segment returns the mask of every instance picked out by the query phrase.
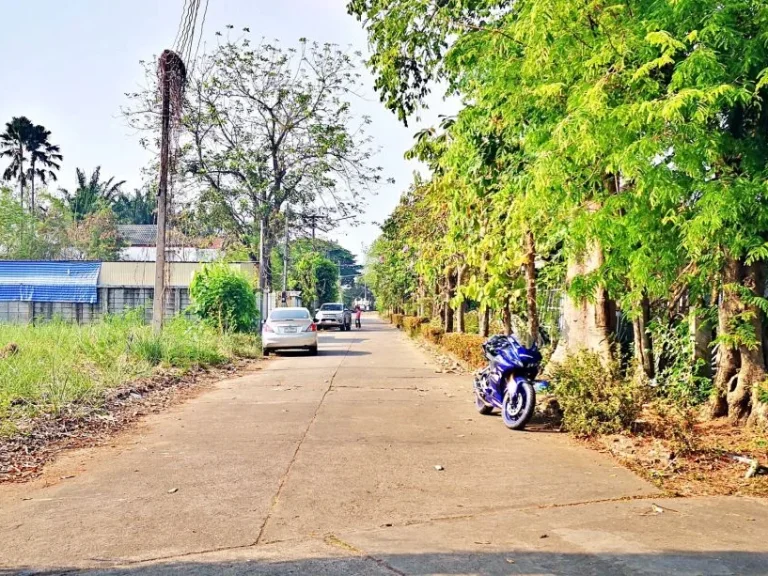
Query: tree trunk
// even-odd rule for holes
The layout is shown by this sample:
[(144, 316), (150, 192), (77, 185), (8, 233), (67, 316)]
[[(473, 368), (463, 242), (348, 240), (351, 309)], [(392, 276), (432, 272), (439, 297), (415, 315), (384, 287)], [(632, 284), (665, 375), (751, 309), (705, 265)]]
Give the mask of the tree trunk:
[(445, 318), (444, 329), (446, 333), (450, 333), (454, 331), (454, 312), (451, 301), (455, 295), (456, 281), (456, 277), (453, 267), (446, 268), (446, 290), (445, 313)]
[(19, 147), (20, 171), (19, 177), (20, 185), (20, 204), (23, 209), (24, 204), (25, 194), (25, 182), (26, 178), (24, 172), (24, 166), (23, 145), (20, 141)]
[(634, 332), (635, 352), (638, 365), (647, 377), (652, 379), (655, 375), (655, 366), (652, 341), (648, 328), (650, 321), (650, 302), (646, 294), (643, 294), (640, 304), (641, 311), (640, 315), (634, 322)]
[[(710, 417), (715, 418), (725, 416), (729, 413), (728, 402), (728, 393), (739, 369), (739, 355), (737, 350), (721, 342), (719, 346), (717, 370), (714, 383), (714, 391), (710, 405)], [(738, 314), (739, 304), (737, 295), (728, 285), (740, 283), (742, 273), (740, 262), (727, 255), (722, 273), (722, 301), (718, 308), (718, 335), (724, 335), (729, 333), (732, 319)]]
[(502, 312), (502, 320), (505, 333), (508, 335), (512, 333), (512, 320), (511, 305), (509, 299), (507, 299), (503, 307)]
[[(605, 289), (601, 289), (598, 302), (594, 303), (587, 299), (575, 300), (566, 292), (564, 300), (561, 325), (562, 332), (548, 366), (554, 366), (562, 362), (570, 355), (584, 349), (598, 354), (606, 364), (612, 360), (612, 352), (610, 342), (609, 303)], [(598, 244), (592, 244), (584, 255), (584, 260), (571, 260), (568, 264), (566, 274), (566, 288), (570, 286), (577, 277), (597, 272), (603, 261), (602, 252)]]
[[(460, 333), (465, 333), (465, 324), (466, 302), (463, 298), (456, 311), (456, 331)], [(462, 288), (464, 273), (467, 265), (463, 264), (457, 268), (457, 289)]]
[[(766, 378), (766, 374), (762, 343), (763, 316), (762, 311), (756, 306), (748, 303), (742, 307), (750, 313), (751, 318), (750, 323), (755, 335), (756, 344), (750, 347), (742, 345), (739, 350), (741, 361), (741, 365), (735, 387), (730, 390), (727, 397), (729, 416), (734, 422), (741, 422), (749, 418), (751, 423), (758, 419), (757, 412), (755, 418), (751, 418), (751, 411), (755, 407), (752, 402), (753, 398), (753, 393)], [(756, 295), (762, 296), (764, 292), (764, 280), (760, 264), (754, 263), (745, 268), (744, 285)], [(762, 411), (758, 407), (758, 412)]]
[(528, 330), (531, 338), (531, 342), (534, 343), (538, 341), (539, 325), (539, 319), (537, 307), (537, 273), (535, 265), (536, 253), (536, 249), (535, 240), (532, 232), (528, 230), (525, 235), (525, 242), (526, 258), (525, 262), (526, 280), (526, 296), (528, 320)]
[[(611, 343), (611, 337), (610, 304), (606, 288), (598, 284), (596, 290), (595, 313), (595, 325), (599, 341), (599, 347), (603, 357), (607, 360), (611, 360), (613, 355)], [(598, 271), (604, 264), (604, 255), (601, 247), (596, 247), (597, 265)]]
[(489, 336), (490, 330), (490, 310), (487, 305), (483, 305), (480, 311), (479, 316), (479, 335), (486, 338)]
[(30, 198), (29, 207), (30, 209), (30, 213), (34, 215), (35, 211), (36, 202), (35, 201), (35, 161), (33, 156), (31, 160), (31, 165)]

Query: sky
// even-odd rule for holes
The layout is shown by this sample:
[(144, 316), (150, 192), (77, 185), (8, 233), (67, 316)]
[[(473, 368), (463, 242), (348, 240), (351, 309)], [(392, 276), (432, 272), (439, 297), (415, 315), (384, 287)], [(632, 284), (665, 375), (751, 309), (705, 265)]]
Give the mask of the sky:
[[(148, 60), (173, 44), (185, 1), (179, 0), (0, 0), (0, 21), (4, 22), (0, 43), (0, 53), (5, 55), (0, 96), (0, 126), (22, 114), (52, 131), (51, 142), (59, 145), (64, 156), (58, 184), (66, 189), (74, 186), (76, 167), (88, 172), (101, 165), (102, 177), (126, 181), (125, 189), (130, 191), (142, 184), (141, 169), (150, 159), (138, 144), (138, 135), (131, 130), (120, 115), (120, 108), (128, 103), (124, 93), (141, 88), (143, 76), (139, 60)], [(367, 38), (359, 22), (345, 12), (346, 0), (209, 0), (202, 46), (215, 44), (215, 33), (231, 23), (237, 29), (249, 26), (253, 38), (279, 39), (283, 46), (297, 45), (299, 38), (334, 43), (368, 53)], [(413, 172), (424, 168), (402, 156), (411, 147), (415, 131), (437, 122), (439, 114), (449, 113), (454, 105), (435, 95), (426, 111), (406, 128), (381, 104), (373, 90), (372, 76), (365, 70), (366, 93), (352, 100), (353, 112), (373, 118), (369, 131), (380, 151), (374, 161), (394, 183), (380, 186), (375, 196), (369, 198), (360, 226), (345, 225), (328, 236), (359, 255), (363, 245), (369, 245), (379, 233), (376, 225), (389, 214), (412, 179)]]

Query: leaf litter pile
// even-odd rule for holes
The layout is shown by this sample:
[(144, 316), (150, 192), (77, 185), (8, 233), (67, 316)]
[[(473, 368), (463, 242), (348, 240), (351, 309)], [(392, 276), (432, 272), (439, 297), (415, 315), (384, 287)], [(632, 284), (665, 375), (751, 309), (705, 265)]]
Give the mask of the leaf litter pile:
[(681, 497), (703, 495), (733, 495), (759, 497), (768, 497), (768, 436), (763, 432), (734, 425), (726, 420), (714, 421), (695, 425), (695, 443), (692, 447), (683, 449), (676, 443), (668, 439), (639, 434), (635, 435), (620, 434), (597, 437), (588, 441), (592, 447), (612, 455), (622, 464), (653, 483), (668, 495)]

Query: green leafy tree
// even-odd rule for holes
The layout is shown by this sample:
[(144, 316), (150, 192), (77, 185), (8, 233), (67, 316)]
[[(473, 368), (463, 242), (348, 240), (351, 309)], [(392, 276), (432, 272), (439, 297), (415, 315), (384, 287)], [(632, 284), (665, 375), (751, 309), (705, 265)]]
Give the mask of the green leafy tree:
[(88, 213), (81, 219), (77, 219), (74, 214), (70, 214), (71, 222), (67, 232), (70, 247), (74, 249), (79, 257), (86, 260), (105, 261), (113, 261), (117, 260), (122, 243), (119, 237), (117, 229), (117, 219), (109, 207), (103, 206), (96, 211)]
[(4, 188), (0, 188), (0, 258), (7, 260), (48, 260), (57, 258), (61, 251), (63, 240), (65, 234), (61, 226), (61, 221), (51, 220), (42, 221), (35, 215), (25, 210), (19, 201), (13, 198), (11, 190)]
[[(287, 204), (297, 210), (312, 210), (322, 205), (330, 222), (336, 216), (357, 214), (365, 191), (380, 179), (381, 169), (372, 165), (372, 149), (365, 128), (370, 120), (352, 116), (349, 99), (361, 84), (355, 61), (357, 55), (347, 53), (330, 44), (320, 45), (302, 41), (299, 47), (286, 49), (266, 41), (253, 45), (247, 35), (237, 40), (226, 40), (187, 68), (193, 71), (187, 85), (188, 110), (181, 120), (187, 143), (179, 160), (185, 171), (193, 175), (191, 184), (198, 187), (199, 211), (222, 232), (247, 248), (251, 259), (261, 261), (263, 287), (272, 285), (271, 255), (282, 230), (280, 213)], [(125, 114), (138, 130), (156, 131), (157, 115), (145, 112), (157, 109), (157, 91), (153, 88), (129, 95), (132, 107)], [(151, 87), (155, 84), (156, 74), (153, 64), (145, 69)], [(155, 139), (144, 139), (145, 146), (156, 148)]]
[(256, 299), (251, 280), (246, 275), (221, 262), (204, 265), (194, 276), (190, 285), (190, 292), (193, 302), (193, 310), (205, 322), (213, 326), (221, 332), (247, 332), (255, 329), (258, 321), (258, 314)]
[[(768, 95), (768, 49), (764, 41), (768, 6), (757, 0), (617, 1), (610, 5), (570, 0), (471, 1), (351, 0), (347, 7), (365, 26), (374, 52), (370, 62), (384, 103), (406, 121), (437, 81), (443, 81), (468, 104), (444, 134), (428, 136), (418, 153), (433, 165), (432, 187), (444, 188), (446, 234), (438, 239), (414, 230), (404, 252), (385, 225), (378, 247), (382, 262), (395, 263), (418, 245), (417, 284), (448, 265), (466, 264), (478, 274), (451, 301), (471, 296), (498, 308), (516, 295), (512, 288), (523, 267), (529, 323), (534, 319), (537, 282), (565, 275), (568, 345), (598, 349), (606, 360), (611, 356), (612, 316), (615, 307), (634, 322), (637, 364), (651, 377), (655, 363), (650, 320), (674, 324), (681, 308), (713, 306), (718, 315), (719, 364), (714, 384), (713, 413), (740, 421), (767, 422), (768, 406), (758, 392), (766, 377), (764, 323), (768, 307), (763, 297), (768, 226), (764, 187), (768, 165), (768, 113), (763, 103)], [(392, 303), (413, 299), (413, 281), (386, 295)], [(393, 288), (382, 276), (379, 291)], [(405, 210), (412, 200), (406, 196), (398, 209)]]
[(301, 291), (302, 300), (306, 306), (314, 307), (320, 304), (330, 302), (336, 302), (339, 297), (339, 279), (338, 266), (329, 259), (314, 252), (309, 251), (302, 254), (297, 260), (292, 268), (289, 282), (292, 289)]

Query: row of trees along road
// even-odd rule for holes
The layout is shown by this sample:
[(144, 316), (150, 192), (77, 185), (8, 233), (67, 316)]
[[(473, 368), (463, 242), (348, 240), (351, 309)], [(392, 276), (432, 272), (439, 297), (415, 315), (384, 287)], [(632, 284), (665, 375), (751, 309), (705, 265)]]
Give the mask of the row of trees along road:
[[(446, 319), (467, 300), (504, 316), (517, 307), (534, 331), (538, 324), (538, 290), (547, 286), (566, 286), (568, 294), (565, 310), (566, 334), (555, 353), (559, 357), (579, 347), (591, 348), (607, 359), (617, 351), (611, 344), (616, 309), (632, 320), (635, 335), (634, 354), (638, 371), (666, 386), (684, 386), (691, 401), (708, 400), (711, 414), (754, 423), (768, 421), (765, 275), (768, 256), (768, 5), (761, 0), (618, 0), (608, 3), (567, 0), (350, 0), (348, 10), (362, 21), (374, 51), (370, 61), (382, 99), (405, 122), (417, 111), (427, 93), (440, 82), (463, 100), (461, 112), (438, 128), (421, 133), (412, 154), (431, 165), (431, 178), (414, 182), (385, 226), (372, 252), (377, 300), (394, 308), (410, 306), (429, 294), (447, 302)], [(719, 350), (712, 380), (702, 359), (715, 343)]]
[[(261, 279), (263, 286), (273, 286), (272, 251), (282, 237), (286, 206), (293, 215), (320, 213), (327, 222), (359, 213), (363, 193), (381, 179), (381, 169), (371, 164), (373, 150), (364, 129), (370, 120), (353, 116), (349, 101), (359, 90), (360, 78), (355, 61), (360, 55), (346, 53), (331, 44), (319, 45), (302, 40), (298, 48), (285, 48), (263, 41), (253, 45), (247, 34), (234, 40), (219, 34), (221, 41), (213, 50), (189, 63), (185, 105), (176, 154), (177, 180), (195, 197), (195, 221), (234, 239), (252, 260), (260, 261), (264, 273)], [(131, 125), (147, 134), (157, 134), (158, 98), (154, 65), (146, 62), (147, 89), (127, 95), (130, 101), (124, 112)], [(148, 148), (156, 151), (159, 143), (149, 136), (141, 142)], [(291, 228), (305, 228), (307, 224), (295, 215)]]

